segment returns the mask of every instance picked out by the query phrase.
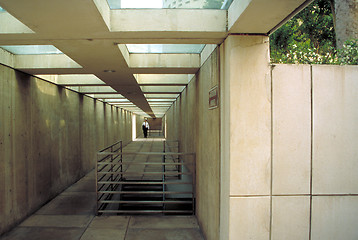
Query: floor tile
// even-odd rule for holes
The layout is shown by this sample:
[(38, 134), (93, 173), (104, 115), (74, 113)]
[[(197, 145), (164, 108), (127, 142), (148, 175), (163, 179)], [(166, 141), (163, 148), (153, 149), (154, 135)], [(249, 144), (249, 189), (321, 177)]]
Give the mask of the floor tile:
[(98, 216), (94, 218), (89, 227), (92, 228), (106, 228), (123, 229), (127, 229), (130, 217), (128, 216)]
[(113, 229), (107, 229), (101, 228), (103, 229), (97, 228), (88, 228), (83, 235), (80, 240), (124, 240), (126, 229), (119, 229), (121, 230)]
[(65, 192), (56, 198), (39, 210), (36, 214), (63, 215), (85, 215), (94, 214), (96, 205), (96, 193), (91, 193)]
[(4, 236), (1, 240), (71, 240), (80, 239), (80, 238), (83, 233), (85, 229), (83, 228), (35, 228), (21, 227), (17, 227), (12, 231), (8, 234)]
[(164, 229), (191, 228), (199, 228), (196, 218), (192, 216), (132, 216), (130, 220), (129, 228), (153, 228)]
[(24, 227), (76, 227), (80, 228), (87, 227), (90, 222), (93, 218), (93, 216), (89, 215), (32, 215), (19, 226)]
[(128, 229), (127, 235), (125, 239), (126, 240), (204, 240), (203, 236), (201, 234), (199, 229)]

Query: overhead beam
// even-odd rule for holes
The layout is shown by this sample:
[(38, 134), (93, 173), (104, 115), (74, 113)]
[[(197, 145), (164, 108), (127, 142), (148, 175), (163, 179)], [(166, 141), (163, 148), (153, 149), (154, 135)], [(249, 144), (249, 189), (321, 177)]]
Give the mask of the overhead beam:
[(116, 10), (111, 10), (111, 23), (110, 32), (118, 32), (127, 38), (148, 39), (161, 39), (166, 38), (187, 39), (225, 38), (227, 30), (227, 19), (225, 10), (200, 9), (120, 9)]
[(94, 86), (81, 86), (77, 87), (68, 87), (68, 88), (83, 94), (91, 94), (98, 93), (103, 94), (107, 93), (111, 94), (116, 93), (116, 90), (115, 90), (109, 86), (100, 86), (102, 87)]
[(197, 68), (197, 70), (200, 66), (200, 54), (167, 54), (161, 53), (163, 54), (133, 54), (133, 53), (129, 55), (129, 67), (132, 68)]
[(195, 74), (199, 70), (200, 66), (200, 54), (129, 54), (129, 70), (134, 74)]
[(159, 99), (163, 98), (167, 99), (172, 98), (170, 99), (175, 99), (177, 98), (179, 94), (177, 93), (172, 94), (170, 93), (161, 93), (161, 94), (159, 97), (158, 94), (154, 94), (148, 93), (144, 95), (146, 96), (145, 97), (148, 99)]
[(171, 92), (179, 92), (179, 93), (183, 91), (185, 87), (181, 86), (148, 86), (141, 86), (142, 91), (145, 92), (160, 92), (164, 93)]
[(156, 84), (166, 84), (183, 85), (187, 85), (192, 78), (194, 77), (194, 74), (135, 74), (134, 76), (139, 84), (144, 86), (145, 85), (151, 84), (155, 85)]
[(114, 93), (106, 94), (101, 93), (97, 94), (87, 94), (91, 97), (98, 99), (125, 99), (125, 97), (120, 94), (112, 94)]

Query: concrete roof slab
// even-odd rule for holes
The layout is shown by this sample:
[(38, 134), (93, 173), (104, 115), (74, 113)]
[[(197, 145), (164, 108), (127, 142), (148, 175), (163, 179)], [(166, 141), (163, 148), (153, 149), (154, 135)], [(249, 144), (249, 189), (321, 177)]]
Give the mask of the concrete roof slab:
[(306, 2), (312, 2), (312, 0), (284, 0), (286, 1), (278, 0), (243, 0), (241, 1), (235, 0), (230, 7), (228, 13), (228, 29), (230, 33), (243, 33), (266, 34), (277, 25), (284, 19), (293, 12), (297, 9), (299, 9), (302, 4), (309, 4)]

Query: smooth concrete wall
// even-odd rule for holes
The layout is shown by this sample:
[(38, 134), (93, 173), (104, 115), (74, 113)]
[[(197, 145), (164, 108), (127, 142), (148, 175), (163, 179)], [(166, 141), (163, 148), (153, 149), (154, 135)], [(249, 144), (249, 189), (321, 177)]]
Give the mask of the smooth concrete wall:
[(143, 136), (142, 125), (143, 123), (145, 118), (144, 117), (140, 115), (136, 115), (136, 137), (143, 137), (144, 135)]
[(152, 118), (148, 118), (148, 122), (151, 130), (162, 130), (162, 118), (158, 118), (154, 119)]
[(271, 146), (271, 84), (269, 58), (268, 36), (229, 36), (220, 47), (221, 63), (221, 154), (221, 192), (220, 225), (220, 239), (268, 239), (270, 227)]
[[(182, 151), (195, 151), (197, 155), (197, 216), (207, 239), (253, 239), (274, 240), (282, 239), (313, 240), (358, 239), (356, 224), (358, 220), (358, 107), (358, 66), (290, 65), (269, 65), (268, 40), (266, 36), (229, 36), (220, 47), (220, 62), (216, 50), (166, 114), (168, 139), (180, 139)], [(217, 83), (217, 67), (220, 63), (220, 108), (216, 110), (207, 110), (208, 89)]]
[(311, 231), (313, 240), (320, 239), (358, 239), (358, 232), (357, 228), (358, 216), (358, 121), (358, 66), (312, 66), (312, 113), (312, 164), (311, 168), (312, 174), (312, 200), (311, 204), (312, 212), (312, 220)]
[(273, 132), (272, 175), (273, 183), (271, 239), (358, 239), (358, 233), (356, 227), (358, 208), (358, 150), (358, 112), (356, 106), (358, 102), (358, 66), (286, 65), (275, 65), (272, 70), (273, 102)]
[(6, 232), (70, 185), (94, 168), (96, 159), (95, 152), (117, 140), (131, 140), (131, 115), (127, 112), (39, 79), (16, 71), (0, 64), (0, 194), (0, 234)]
[(271, 234), (272, 239), (309, 239), (310, 231), (310, 210), (311, 156), (311, 67), (308, 65), (274, 65), (272, 68), (272, 126), (273, 130), (272, 155), (272, 205), (271, 209), (272, 213)]
[(220, 108), (217, 108), (209, 110), (209, 92), (211, 88), (219, 85), (219, 51), (217, 48), (204, 64), (196, 75), (190, 82), (188, 86), (166, 114), (167, 128), (168, 139), (180, 141), (180, 152), (196, 152), (196, 214), (200, 225), (207, 240), (215, 240), (219, 239), (219, 218), (220, 196), (220, 156), (219, 152), (220, 124)]

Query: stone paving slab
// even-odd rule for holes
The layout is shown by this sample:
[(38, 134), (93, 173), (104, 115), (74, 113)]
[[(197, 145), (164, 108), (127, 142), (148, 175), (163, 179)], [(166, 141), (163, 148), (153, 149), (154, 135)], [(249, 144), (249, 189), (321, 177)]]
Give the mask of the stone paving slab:
[(83, 228), (87, 227), (93, 218), (93, 216), (89, 215), (33, 215), (27, 219), (21, 224), (20, 223), (20, 227), (72, 227)]
[(92, 228), (104, 228), (123, 229), (127, 229), (130, 218), (130, 216), (96, 216), (91, 223), (89, 227)]
[(88, 228), (81, 238), (79, 239), (82, 240), (125, 240), (126, 229), (119, 229), (121, 230), (113, 229), (106, 229), (92, 228)]
[(130, 228), (139, 228), (146, 229), (144, 228), (157, 229), (167, 229), (188, 228), (194, 228), (198, 229), (200, 227), (199, 226), (195, 217), (191, 216), (132, 216), (130, 220), (129, 227)]
[(128, 229), (128, 231), (125, 240), (204, 240), (204, 239), (199, 230), (197, 229)]
[(71, 240), (80, 239), (85, 230), (85, 228), (54, 228), (32, 227), (17, 227), (12, 231), (1, 239), (2, 240)]

